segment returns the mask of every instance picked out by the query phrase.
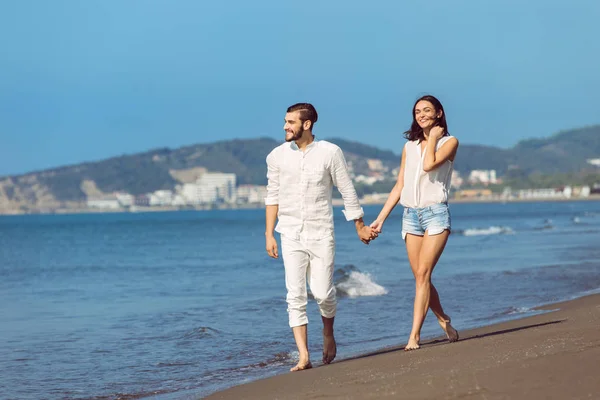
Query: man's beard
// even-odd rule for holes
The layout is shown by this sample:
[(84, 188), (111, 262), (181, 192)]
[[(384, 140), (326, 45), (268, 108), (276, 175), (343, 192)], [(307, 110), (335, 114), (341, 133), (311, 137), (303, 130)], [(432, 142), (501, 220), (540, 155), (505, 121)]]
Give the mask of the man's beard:
[(299, 140), (302, 136), (305, 130), (304, 130), (303, 126), (301, 126), (299, 131), (297, 132), (290, 138), (288, 139), (286, 136), (286, 142), (289, 142)]

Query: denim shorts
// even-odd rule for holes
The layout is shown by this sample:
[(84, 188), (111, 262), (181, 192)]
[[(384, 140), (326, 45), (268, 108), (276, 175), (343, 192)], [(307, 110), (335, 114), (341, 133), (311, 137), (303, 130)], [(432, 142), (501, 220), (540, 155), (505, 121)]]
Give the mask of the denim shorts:
[(441, 233), (445, 230), (451, 231), (451, 217), (447, 203), (439, 203), (433, 205), (421, 208), (404, 208), (402, 227), (402, 238), (406, 241), (406, 235), (410, 234), (423, 236), (427, 230), (428, 235), (436, 235)]

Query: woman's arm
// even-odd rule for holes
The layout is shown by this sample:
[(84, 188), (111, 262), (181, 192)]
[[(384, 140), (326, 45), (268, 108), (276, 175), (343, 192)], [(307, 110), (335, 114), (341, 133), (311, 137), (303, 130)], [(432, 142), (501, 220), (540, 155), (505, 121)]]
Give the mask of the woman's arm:
[(379, 233), (381, 232), (381, 228), (384, 222), (387, 218), (391, 212), (399, 202), (404, 185), (404, 174), (406, 159), (406, 147), (404, 147), (401, 158), (400, 168), (396, 182), (389, 195), (387, 200), (377, 218), (371, 225), (372, 229), (373, 228)]
[(428, 140), (423, 165), (423, 170), (426, 172), (430, 172), (448, 160), (453, 161), (457, 151), (459, 143), (455, 136), (449, 139), (436, 151), (437, 142), (443, 136), (443, 128), (439, 127), (433, 127), (431, 130)]

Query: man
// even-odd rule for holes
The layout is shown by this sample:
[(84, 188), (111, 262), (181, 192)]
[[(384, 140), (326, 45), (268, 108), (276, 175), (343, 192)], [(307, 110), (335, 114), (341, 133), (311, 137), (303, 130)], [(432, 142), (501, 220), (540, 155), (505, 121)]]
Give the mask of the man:
[(291, 371), (305, 370), (312, 367), (308, 349), (306, 304), (307, 306), (307, 281), (320, 310), (323, 324), (323, 363), (328, 364), (336, 357), (336, 344), (334, 336), (334, 319), (336, 311), (336, 293), (333, 280), (335, 247), (332, 200), (332, 186), (336, 186), (342, 195), (345, 209), (344, 213), (347, 220), (354, 220), (359, 239), (367, 244), (378, 235), (363, 222), (363, 210), (359, 203), (355, 189), (349, 175), (343, 153), (339, 147), (329, 142), (315, 140), (312, 131), (318, 117), (315, 107), (307, 103), (298, 103), (288, 108), (285, 118), (285, 143), (277, 147), (267, 156), (268, 178), (266, 205), (266, 251), (273, 259), (279, 256), (274, 230), (281, 234), (281, 254), (284, 262), (289, 321), (299, 352), (299, 362)]

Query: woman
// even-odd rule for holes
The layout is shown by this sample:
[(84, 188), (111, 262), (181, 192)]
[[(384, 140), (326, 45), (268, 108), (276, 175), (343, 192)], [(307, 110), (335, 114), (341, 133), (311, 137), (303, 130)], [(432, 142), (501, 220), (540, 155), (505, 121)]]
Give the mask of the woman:
[(379, 234), (386, 219), (399, 201), (404, 207), (402, 227), (402, 236), (405, 241), (410, 265), (416, 281), (416, 287), (412, 330), (405, 350), (414, 350), (420, 348), (420, 333), (428, 308), (432, 310), (450, 342), (458, 341), (459, 334), (451, 325), (450, 318), (443, 310), (437, 290), (431, 282), (431, 274), (444, 249), (451, 230), (451, 219), (447, 203), (454, 160), (459, 144), (456, 138), (449, 135), (444, 110), (439, 100), (432, 96), (426, 95), (417, 100), (413, 108), (413, 120), (411, 128), (404, 134), (408, 141), (404, 146), (397, 181), (378, 217), (370, 226)]

